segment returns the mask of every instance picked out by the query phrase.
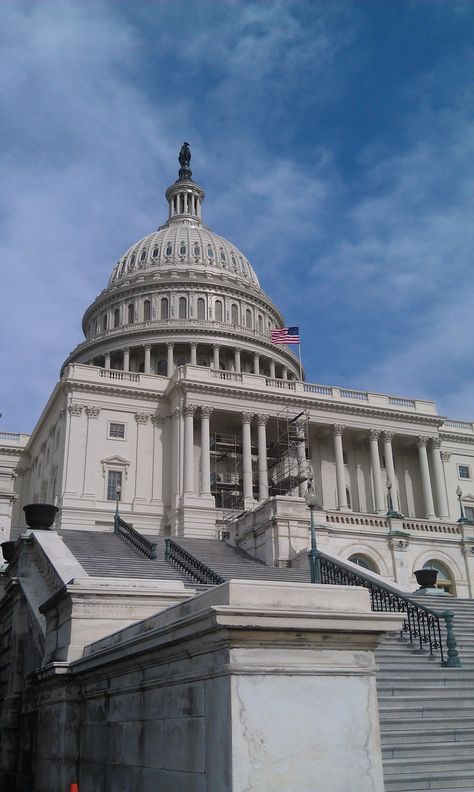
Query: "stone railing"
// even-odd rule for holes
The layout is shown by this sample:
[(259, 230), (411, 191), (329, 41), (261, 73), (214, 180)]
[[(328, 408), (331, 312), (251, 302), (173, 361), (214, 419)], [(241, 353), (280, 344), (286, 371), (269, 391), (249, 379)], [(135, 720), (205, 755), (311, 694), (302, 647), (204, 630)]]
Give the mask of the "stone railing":
[(406, 520), (404, 519), (402, 524), (403, 526), (403, 530), (408, 531), (422, 532), (443, 534), (456, 535), (462, 535), (462, 528), (458, 525), (454, 523), (436, 522), (428, 520), (421, 521), (415, 520)]
[(29, 435), (27, 434), (8, 432), (0, 432), (0, 441), (6, 441), (12, 443), (18, 444), (22, 442), (27, 442)]
[(458, 420), (446, 419), (443, 424), (442, 429), (455, 429), (474, 434), (474, 423), (462, 420)]
[(336, 524), (357, 526), (370, 527), (378, 527), (387, 528), (389, 524), (387, 518), (383, 516), (371, 515), (360, 513), (356, 513), (338, 512), (326, 512), (326, 524)]

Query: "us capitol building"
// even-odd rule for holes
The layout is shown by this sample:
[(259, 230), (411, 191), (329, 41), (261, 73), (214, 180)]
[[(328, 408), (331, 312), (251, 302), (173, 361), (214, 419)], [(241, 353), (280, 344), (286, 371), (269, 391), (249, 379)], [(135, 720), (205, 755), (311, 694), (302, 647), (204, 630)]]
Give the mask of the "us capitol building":
[(474, 424), (439, 416), (434, 402), (306, 382), (300, 378), (299, 359), (288, 346), (271, 344), (271, 330), (285, 327), (281, 313), (261, 288), (252, 265), (237, 247), (208, 228), (202, 220), (204, 190), (192, 180), (189, 146), (181, 148), (179, 177), (167, 190), (168, 220), (158, 229), (131, 246), (114, 266), (107, 285), (85, 312), (82, 325), (85, 338), (64, 361), (59, 380), (31, 436), (4, 432), (0, 436), (0, 525), (2, 542), (9, 538), (11, 526), (24, 526), (22, 506), (33, 501), (55, 503), (59, 508), (56, 527), (111, 532), (117, 500), (122, 518), (146, 535), (224, 538), (274, 566), (307, 566), (309, 513), (303, 497), (312, 478), (320, 504), (316, 513), (319, 545), (325, 552), (360, 565), (409, 590), (416, 586), (412, 572), (426, 565), (438, 568), (438, 581), (453, 594), (471, 597), (474, 584)]

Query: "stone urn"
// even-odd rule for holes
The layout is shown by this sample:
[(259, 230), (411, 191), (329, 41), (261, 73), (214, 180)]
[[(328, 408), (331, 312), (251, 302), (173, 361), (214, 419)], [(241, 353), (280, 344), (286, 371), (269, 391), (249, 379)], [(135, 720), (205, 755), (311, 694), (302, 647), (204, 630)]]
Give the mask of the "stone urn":
[(29, 528), (34, 529), (43, 529), (48, 530), (53, 525), (58, 509), (55, 505), (43, 503), (33, 503), (23, 507), (25, 518)]
[(16, 543), (15, 541), (7, 541), (0, 544), (2, 551), (4, 559), (7, 564), (11, 562), (14, 556), (14, 551)]
[(425, 568), (423, 569), (417, 570), (414, 572), (418, 585), (422, 588), (434, 588), (436, 585), (438, 570), (434, 569)]

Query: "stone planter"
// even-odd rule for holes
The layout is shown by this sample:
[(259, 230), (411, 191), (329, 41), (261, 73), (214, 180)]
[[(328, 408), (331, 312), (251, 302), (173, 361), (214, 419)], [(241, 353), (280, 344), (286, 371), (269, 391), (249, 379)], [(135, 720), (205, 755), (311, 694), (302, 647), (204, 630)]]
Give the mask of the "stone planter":
[(10, 563), (14, 556), (14, 552), (16, 541), (7, 541), (0, 544), (0, 548), (1, 547), (4, 559), (6, 563)]
[(33, 503), (23, 507), (25, 518), (29, 528), (36, 529), (48, 529), (53, 525), (58, 509), (55, 505), (43, 503)]
[(438, 572), (438, 571), (434, 569), (422, 569), (414, 572), (418, 585), (422, 588), (435, 588)]

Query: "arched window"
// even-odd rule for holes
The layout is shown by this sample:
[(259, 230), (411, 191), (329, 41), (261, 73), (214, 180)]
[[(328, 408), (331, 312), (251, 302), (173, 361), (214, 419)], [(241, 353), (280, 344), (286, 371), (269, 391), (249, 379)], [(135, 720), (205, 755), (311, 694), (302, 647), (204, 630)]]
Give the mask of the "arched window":
[(447, 566), (443, 563), (435, 559), (431, 559), (423, 565), (423, 569), (432, 569), (437, 570), (438, 574), (436, 583), (436, 587), (442, 589), (447, 593), (454, 594), (454, 588), (453, 577)]
[(368, 557), (362, 554), (356, 553), (358, 554), (351, 555), (348, 560), (353, 563), (363, 568), (375, 573), (379, 573), (378, 569), (374, 562)]
[(150, 300), (145, 300), (144, 303), (144, 321), (149, 321), (151, 318), (151, 304)]
[(234, 253), (232, 253), (231, 256), (231, 260), (233, 269), (236, 270), (237, 268), (237, 264), (236, 259)]
[(222, 322), (223, 315), (222, 302), (219, 300), (215, 302), (215, 320), (219, 322)]
[(160, 317), (163, 321), (169, 318), (169, 305), (168, 298), (163, 298), (161, 299), (160, 310)]
[(145, 261), (146, 257), (147, 254), (145, 249), (144, 248), (141, 252), (140, 257), (140, 261), (143, 262)]
[(211, 246), (209, 245), (208, 244), (207, 251), (207, 255), (210, 259), (214, 258), (214, 252)]
[(128, 307), (128, 323), (130, 324), (134, 323), (134, 305), (132, 302)]
[(186, 245), (184, 241), (183, 240), (180, 244), (179, 252), (181, 256), (187, 255), (186, 254)]
[(130, 259), (129, 268), (130, 271), (134, 269), (136, 257), (135, 253), (134, 255), (133, 253)]
[(226, 255), (224, 250), (222, 249), (220, 249), (220, 259), (222, 263), (226, 263)]
[(185, 297), (180, 297), (179, 300), (179, 319), (186, 319), (187, 317), (187, 302)]
[(238, 307), (236, 304), (232, 304), (231, 309), (231, 320), (232, 324), (237, 325), (238, 323)]
[(119, 308), (116, 308), (114, 311), (114, 328), (116, 328), (119, 326), (120, 322), (120, 312)]
[(108, 327), (108, 319), (107, 314), (104, 314), (102, 320), (102, 330), (103, 332), (107, 331)]
[(167, 256), (171, 256), (172, 254), (172, 246), (169, 242), (166, 247), (165, 254)]
[(252, 318), (252, 314), (251, 310), (247, 308), (246, 311), (246, 327), (250, 329), (251, 329), (253, 325)]
[(263, 317), (260, 315), (258, 315), (258, 329), (259, 333), (263, 333)]
[(152, 258), (155, 259), (158, 257), (159, 249), (157, 246), (155, 246), (152, 253)]
[(160, 359), (158, 362), (157, 370), (157, 374), (161, 376), (167, 376), (167, 360), (165, 359)]
[(197, 319), (200, 320), (205, 320), (205, 300), (202, 298), (198, 298), (197, 303)]
[(195, 243), (193, 249), (193, 255), (196, 257), (200, 256), (200, 248), (199, 244)]

